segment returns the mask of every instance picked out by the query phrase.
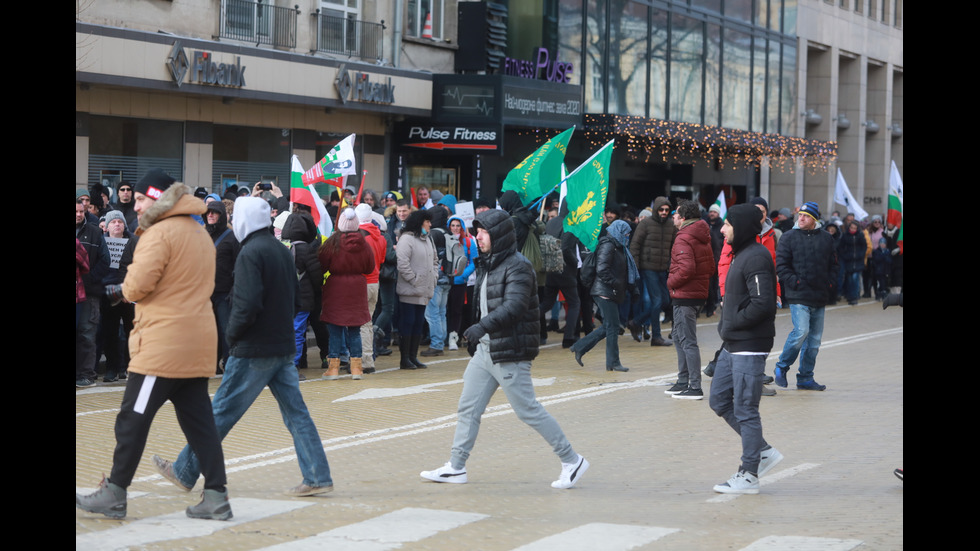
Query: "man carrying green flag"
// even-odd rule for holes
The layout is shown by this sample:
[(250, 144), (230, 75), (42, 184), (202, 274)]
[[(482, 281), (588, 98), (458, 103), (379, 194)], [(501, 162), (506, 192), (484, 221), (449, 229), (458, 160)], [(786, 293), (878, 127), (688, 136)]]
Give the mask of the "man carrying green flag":
[(575, 128), (574, 126), (552, 138), (527, 157), (513, 169), (508, 174), (502, 185), (502, 191), (512, 190), (517, 193), (523, 205), (527, 206), (538, 198), (550, 192), (561, 180), (561, 169), (569, 140)]
[(609, 185), (609, 170), (614, 140), (611, 140), (567, 177), (567, 197), (568, 213), (563, 222), (565, 230), (575, 235), (589, 251), (594, 251), (599, 237)]

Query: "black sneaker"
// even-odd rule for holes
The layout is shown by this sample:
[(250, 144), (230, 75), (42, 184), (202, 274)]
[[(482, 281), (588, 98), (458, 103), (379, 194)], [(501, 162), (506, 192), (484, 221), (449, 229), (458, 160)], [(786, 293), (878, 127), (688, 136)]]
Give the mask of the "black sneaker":
[(681, 392), (688, 389), (688, 385), (686, 384), (676, 383), (664, 392), (668, 395), (673, 395)]
[(88, 388), (96, 386), (96, 382), (87, 378), (83, 378), (76, 380), (76, 389), (84, 388)]
[(700, 389), (688, 389), (673, 394), (672, 397), (677, 399), (696, 400), (703, 400), (703, 391)]

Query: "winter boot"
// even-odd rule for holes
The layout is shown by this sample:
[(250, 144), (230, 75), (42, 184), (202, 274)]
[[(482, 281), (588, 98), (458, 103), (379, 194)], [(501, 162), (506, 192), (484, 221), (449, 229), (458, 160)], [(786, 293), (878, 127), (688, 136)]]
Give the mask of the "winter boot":
[(352, 380), (361, 380), (363, 375), (362, 362), (362, 358), (356, 358), (352, 357), (350, 360), (350, 364), (351, 376)]
[(327, 370), (324, 374), (322, 378), (325, 380), (336, 380), (339, 378), (340, 360), (339, 358), (328, 358), (327, 361), (328, 365)]
[(410, 358), (410, 337), (400, 337), (398, 346), (400, 354), (400, 369), (415, 370), (417, 368)]
[(412, 335), (410, 343), (410, 351), (409, 358), (412, 363), (419, 369), (423, 369), (427, 367), (427, 365), (422, 363), (418, 360), (418, 350), (422, 339), (421, 335)]
[(89, 512), (102, 514), (113, 519), (121, 519), (126, 516), (127, 508), (127, 493), (125, 489), (109, 482), (104, 476), (96, 492), (86, 496), (82, 496), (76, 493), (76, 507)]
[(215, 520), (230, 520), (233, 516), (232, 511), (229, 503), (227, 490), (221, 491), (205, 489), (202, 494), (202, 500), (198, 505), (190, 506), (186, 509), (186, 515), (191, 518)]

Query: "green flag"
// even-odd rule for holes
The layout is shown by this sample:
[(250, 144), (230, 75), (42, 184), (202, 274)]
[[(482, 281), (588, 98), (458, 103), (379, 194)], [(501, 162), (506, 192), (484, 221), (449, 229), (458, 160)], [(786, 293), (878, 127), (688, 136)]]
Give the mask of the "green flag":
[(563, 222), (564, 229), (575, 235), (591, 252), (595, 249), (601, 229), (604, 209), (608, 193), (610, 164), (614, 140), (611, 140), (567, 177), (567, 194), (566, 199), (569, 211)]
[(552, 138), (527, 157), (513, 169), (509, 172), (502, 186), (502, 191), (513, 190), (518, 194), (523, 205), (527, 205), (549, 192), (561, 182), (561, 169), (568, 143), (575, 128), (574, 126)]

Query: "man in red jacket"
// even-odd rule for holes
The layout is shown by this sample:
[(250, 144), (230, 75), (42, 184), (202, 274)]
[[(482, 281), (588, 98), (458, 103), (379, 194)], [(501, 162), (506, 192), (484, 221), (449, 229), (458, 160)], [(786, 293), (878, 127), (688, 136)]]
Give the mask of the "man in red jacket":
[(671, 261), (667, 284), (673, 307), (673, 340), (678, 354), (678, 381), (665, 393), (679, 399), (702, 400), (704, 395), (701, 386), (701, 365), (696, 330), (697, 313), (704, 305), (709, 293), (710, 276), (716, 271), (710, 240), (710, 230), (708, 224), (701, 219), (699, 204), (693, 201), (681, 200), (673, 216), (673, 221), (678, 230), (671, 251)]

